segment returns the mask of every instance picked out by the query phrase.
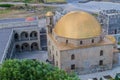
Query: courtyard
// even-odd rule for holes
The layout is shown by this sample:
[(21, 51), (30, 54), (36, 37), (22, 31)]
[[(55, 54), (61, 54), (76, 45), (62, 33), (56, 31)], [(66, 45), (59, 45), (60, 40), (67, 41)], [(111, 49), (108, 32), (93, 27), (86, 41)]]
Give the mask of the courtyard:
[[(30, 51), (32, 52), (28, 52), (16, 53), (14, 57), (12, 58), (19, 59), (21, 60), (22, 59), (34, 59), (45, 62), (48, 57), (47, 55), (47, 51)], [(99, 72), (88, 74), (82, 75), (78, 75), (81, 80), (92, 80), (93, 78), (97, 78), (97, 80), (98, 80), (102, 77), (108, 75), (109, 75), (113, 78), (115, 78), (116, 74), (119, 73), (120, 73), (120, 66), (116, 66), (118, 67), (114, 67), (112, 70), (102, 71), (104, 72)]]
[(14, 57), (12, 58), (19, 59), (34, 59), (45, 62), (48, 57), (47, 55), (47, 51), (30, 51), (32, 52), (28, 52), (16, 53)]
[(79, 78), (82, 80), (93, 80), (93, 78), (97, 78), (95, 79), (100, 80), (101, 77), (109, 75), (113, 78), (115, 78), (116, 74), (119, 73), (120, 73), (120, 66), (116, 67), (111, 70), (108, 70), (106, 71), (93, 73), (84, 75), (79, 75)]

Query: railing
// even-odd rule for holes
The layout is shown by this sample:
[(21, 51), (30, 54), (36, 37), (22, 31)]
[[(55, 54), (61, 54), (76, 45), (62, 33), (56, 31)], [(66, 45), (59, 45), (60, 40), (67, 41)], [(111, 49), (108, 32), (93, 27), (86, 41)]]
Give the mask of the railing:
[(30, 37), (30, 40), (37, 40), (39, 38), (35, 37)]
[(18, 41), (25, 41), (30, 39), (28, 38), (20, 38), (22, 39)]

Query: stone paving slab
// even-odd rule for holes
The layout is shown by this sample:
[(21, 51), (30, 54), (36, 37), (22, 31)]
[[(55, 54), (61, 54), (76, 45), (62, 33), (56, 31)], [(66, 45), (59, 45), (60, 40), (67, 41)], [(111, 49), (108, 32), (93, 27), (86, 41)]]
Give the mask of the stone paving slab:
[(47, 51), (30, 51), (32, 52), (28, 52), (16, 53), (16, 54), (14, 58), (19, 59), (36, 59), (40, 61), (44, 61), (45, 62), (48, 57), (47, 55)]
[(104, 71), (102, 72), (98, 72), (90, 74), (83, 75), (79, 75), (79, 78), (82, 80), (89, 80), (93, 78), (97, 78), (98, 80), (102, 77), (108, 75), (109, 75), (113, 78), (115, 78), (116, 74), (116, 73), (120, 73), (120, 66), (119, 66), (115, 68), (114, 68), (111, 70)]

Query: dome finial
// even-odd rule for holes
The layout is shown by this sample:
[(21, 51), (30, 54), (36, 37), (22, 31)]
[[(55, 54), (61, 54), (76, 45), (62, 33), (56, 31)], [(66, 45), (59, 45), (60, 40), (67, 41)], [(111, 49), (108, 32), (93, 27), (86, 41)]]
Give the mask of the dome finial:
[(45, 16), (50, 17), (50, 16), (54, 16), (54, 13), (52, 11), (48, 11), (45, 15)]

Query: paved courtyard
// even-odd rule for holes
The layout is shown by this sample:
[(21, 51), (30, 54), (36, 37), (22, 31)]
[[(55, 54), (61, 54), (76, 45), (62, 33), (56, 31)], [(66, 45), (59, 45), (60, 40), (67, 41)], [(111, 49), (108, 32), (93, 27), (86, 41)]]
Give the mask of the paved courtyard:
[(40, 61), (46, 61), (47, 57), (48, 59), (47, 52), (48, 51), (31, 51), (33, 52), (28, 52), (16, 53), (15, 57), (13, 58), (20, 59), (36, 59)]
[[(36, 59), (40, 61), (46, 61), (47, 57), (48, 59), (47, 52), (48, 51), (31, 51), (33, 52), (28, 52), (16, 53), (15, 58), (20, 59)], [(89, 80), (93, 78), (97, 78), (98, 80), (102, 77), (108, 75), (109, 75), (114, 78), (115, 78), (116, 73), (120, 73), (120, 66), (117, 67), (112, 69), (113, 70), (108, 70), (106, 71), (93, 73), (91, 74), (79, 75), (79, 78), (82, 80)]]

